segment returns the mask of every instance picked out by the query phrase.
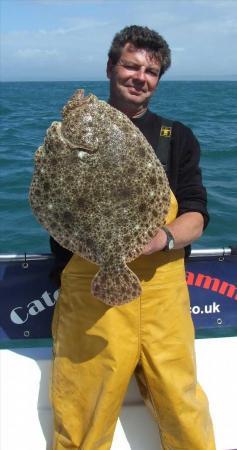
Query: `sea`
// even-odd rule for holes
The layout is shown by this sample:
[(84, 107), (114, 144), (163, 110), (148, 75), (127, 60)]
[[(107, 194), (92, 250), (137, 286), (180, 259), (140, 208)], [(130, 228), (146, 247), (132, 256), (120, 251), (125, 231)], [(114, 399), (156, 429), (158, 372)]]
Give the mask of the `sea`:
[[(28, 193), (33, 171), (35, 151), (43, 142), (47, 129), (53, 120), (61, 120), (61, 112), (63, 106), (76, 89), (83, 88), (86, 94), (93, 93), (103, 100), (108, 100), (109, 85), (107, 81), (71, 82), (5, 82), (0, 84), (0, 117), (1, 121), (0, 160), (1, 175), (0, 182), (0, 254), (45, 253), (50, 252), (48, 235), (34, 217), (28, 202)], [(196, 249), (236, 246), (237, 240), (237, 81), (161, 81), (159, 87), (150, 104), (150, 109), (165, 117), (182, 122), (191, 128), (198, 139), (202, 148), (201, 163), (204, 184), (208, 193), (208, 207), (210, 215), (210, 222), (202, 237), (192, 245)]]

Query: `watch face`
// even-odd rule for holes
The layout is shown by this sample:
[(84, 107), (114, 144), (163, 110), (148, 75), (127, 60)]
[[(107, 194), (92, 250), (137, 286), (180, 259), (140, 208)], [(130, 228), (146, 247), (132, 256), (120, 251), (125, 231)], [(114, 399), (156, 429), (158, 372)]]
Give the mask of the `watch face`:
[(174, 241), (175, 240), (171, 239), (168, 244), (169, 251), (170, 249), (171, 251), (174, 247)]
[(175, 241), (174, 243), (174, 238), (172, 234), (167, 228), (167, 227), (163, 226), (165, 227), (162, 227), (165, 232), (167, 237), (167, 241), (166, 245), (164, 249), (164, 251), (168, 251), (174, 249)]

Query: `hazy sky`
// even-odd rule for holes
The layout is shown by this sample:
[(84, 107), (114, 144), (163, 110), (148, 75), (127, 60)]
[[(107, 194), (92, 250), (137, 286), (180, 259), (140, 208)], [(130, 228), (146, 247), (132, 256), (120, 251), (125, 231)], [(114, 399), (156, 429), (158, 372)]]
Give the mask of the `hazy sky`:
[(0, 0), (1, 8), (1, 80), (17, 80), (21, 81), (36, 80), (106, 80), (105, 73), (107, 52), (114, 34), (125, 26), (133, 24), (145, 25), (158, 31), (168, 42), (172, 51), (172, 65), (164, 79), (237, 79), (237, 60), (236, 56), (237, 40), (237, 0), (102, 0), (95, 1), (65, 0)]

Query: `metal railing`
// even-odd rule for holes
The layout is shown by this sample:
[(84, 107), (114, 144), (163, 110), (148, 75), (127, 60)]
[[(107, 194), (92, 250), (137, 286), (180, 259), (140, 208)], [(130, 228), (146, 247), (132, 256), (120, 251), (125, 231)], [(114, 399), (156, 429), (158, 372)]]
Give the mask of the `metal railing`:
[[(204, 257), (222, 257), (232, 255), (237, 255), (237, 246), (229, 246), (227, 247), (212, 248), (198, 249), (193, 249), (190, 254), (189, 258)], [(33, 254), (23, 253), (25, 254), (0, 254), (0, 261), (5, 261), (5, 262), (14, 260), (21, 261), (47, 260), (53, 258), (53, 255), (51, 253)]]

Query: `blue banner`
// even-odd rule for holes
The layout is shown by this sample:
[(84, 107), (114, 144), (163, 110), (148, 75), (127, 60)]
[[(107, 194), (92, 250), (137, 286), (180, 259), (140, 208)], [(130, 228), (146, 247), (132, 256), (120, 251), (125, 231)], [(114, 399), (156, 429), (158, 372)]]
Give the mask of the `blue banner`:
[(51, 336), (51, 324), (54, 307), (58, 296), (58, 287), (51, 282), (50, 275), (54, 262), (52, 258), (30, 260), (30, 256), (26, 261), (10, 260), (5, 262), (0, 260), (0, 278), (1, 282), (0, 289), (0, 346), (9, 340), (49, 339)]
[(215, 337), (237, 335), (237, 288), (236, 284), (237, 266), (237, 255), (229, 255), (231, 256), (219, 257), (188, 258), (186, 265), (186, 277), (190, 295), (191, 311), (197, 337), (204, 337), (213, 335)]
[[(23, 346), (34, 345), (45, 342), (48, 346), (51, 335), (51, 324), (54, 307), (58, 297), (59, 289), (50, 279), (50, 274), (54, 263), (53, 258), (49, 257), (31, 259), (29, 255), (26, 261), (15, 258), (0, 261), (0, 347), (10, 347), (18, 344)], [(192, 257), (188, 259), (186, 265), (187, 283), (190, 291), (191, 311), (197, 337), (237, 335), (237, 289), (236, 285), (237, 263), (237, 256), (229, 256), (224, 258), (214, 257)]]

